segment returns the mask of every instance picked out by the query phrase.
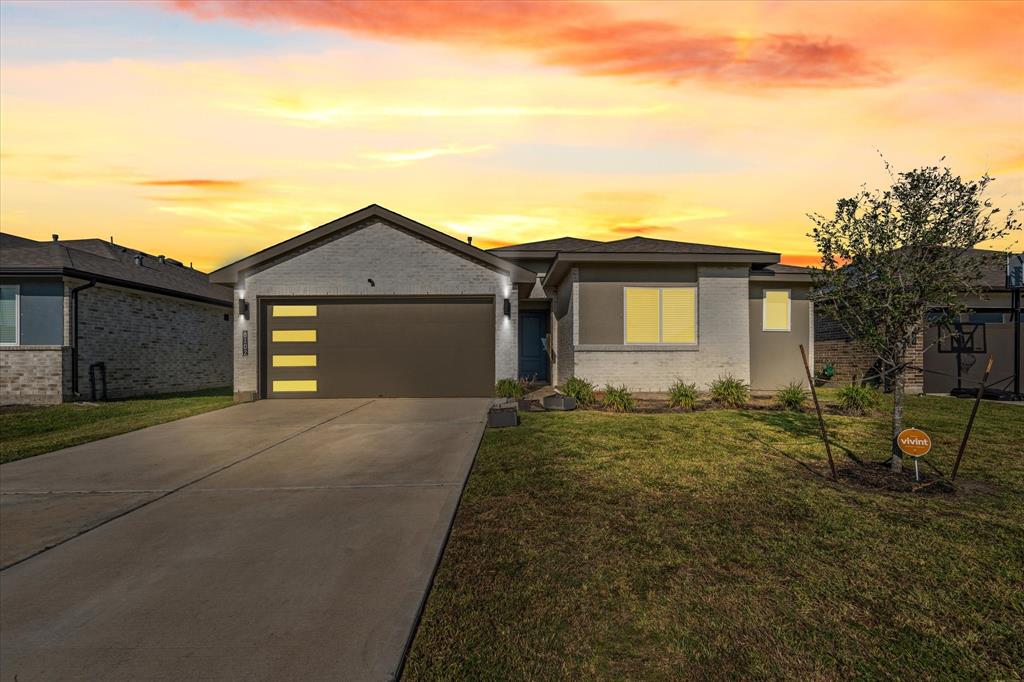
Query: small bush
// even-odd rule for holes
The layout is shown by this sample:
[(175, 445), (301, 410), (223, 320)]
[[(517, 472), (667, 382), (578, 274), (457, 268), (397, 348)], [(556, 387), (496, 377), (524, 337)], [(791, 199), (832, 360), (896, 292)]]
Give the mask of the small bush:
[(840, 410), (853, 414), (864, 414), (870, 409), (878, 405), (880, 398), (878, 392), (873, 388), (857, 384), (851, 384), (840, 389), (837, 394), (837, 404)]
[(635, 409), (635, 404), (632, 395), (625, 386), (615, 387), (607, 384), (604, 390), (605, 393), (603, 402), (604, 406), (616, 412), (633, 412)]
[(712, 400), (717, 403), (734, 407), (741, 407), (745, 405), (749, 398), (749, 386), (740, 380), (729, 375), (718, 378), (711, 384), (710, 393)]
[(518, 400), (525, 396), (527, 390), (527, 386), (525, 380), (510, 378), (502, 378), (496, 382), (495, 388), (495, 392), (498, 397)]
[(778, 390), (776, 396), (776, 400), (780, 407), (787, 410), (799, 411), (803, 409), (809, 396), (808, 392), (800, 382), (793, 382)]
[(577, 377), (571, 377), (565, 383), (563, 389), (563, 393), (568, 396), (574, 398), (579, 406), (584, 407), (591, 405), (595, 402), (595, 385), (585, 379)]
[(669, 391), (669, 408), (679, 407), (690, 410), (694, 408), (697, 402), (699, 394), (695, 383), (685, 383), (681, 380), (677, 379), (671, 387)]

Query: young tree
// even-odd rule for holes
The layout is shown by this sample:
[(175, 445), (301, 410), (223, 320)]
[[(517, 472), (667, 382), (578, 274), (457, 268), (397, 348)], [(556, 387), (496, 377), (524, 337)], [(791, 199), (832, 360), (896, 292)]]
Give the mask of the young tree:
[(892, 184), (887, 190), (869, 190), (865, 187), (853, 197), (838, 200), (834, 216), (809, 215), (815, 226), (809, 234), (815, 241), (824, 265), (815, 275), (816, 307), (833, 319), (861, 346), (880, 360), (883, 376), (893, 388), (892, 440), (892, 470), (899, 472), (903, 464), (895, 439), (903, 427), (904, 394), (909, 352), (925, 328), (927, 312), (930, 323), (944, 324), (959, 318), (965, 296), (980, 292), (985, 257), (972, 249), (985, 242), (1002, 238), (1021, 228), (1013, 210), (997, 218), (999, 211), (985, 194), (992, 179), (988, 174), (975, 181), (964, 180), (947, 168), (929, 166), (894, 175), (886, 162)]

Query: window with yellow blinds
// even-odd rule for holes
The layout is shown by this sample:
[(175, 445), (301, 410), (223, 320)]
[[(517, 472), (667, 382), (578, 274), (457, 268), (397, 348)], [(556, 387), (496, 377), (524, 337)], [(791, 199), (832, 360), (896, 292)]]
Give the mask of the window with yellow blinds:
[(696, 288), (692, 287), (662, 289), (662, 343), (670, 343), (691, 344), (696, 343)]
[(763, 331), (791, 331), (791, 294), (789, 290), (764, 290), (762, 318), (763, 322)]
[(668, 287), (664, 288), (626, 287), (624, 291), (625, 344), (697, 344), (697, 287)]

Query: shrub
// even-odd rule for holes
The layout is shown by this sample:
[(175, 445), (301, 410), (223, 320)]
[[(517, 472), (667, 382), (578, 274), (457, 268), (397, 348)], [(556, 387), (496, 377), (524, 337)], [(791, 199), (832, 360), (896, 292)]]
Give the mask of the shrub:
[(635, 404), (632, 395), (625, 386), (615, 387), (607, 384), (604, 390), (605, 394), (603, 403), (605, 407), (617, 412), (633, 412), (635, 409)]
[(788, 410), (799, 411), (803, 409), (809, 396), (808, 392), (800, 382), (792, 382), (779, 390), (776, 395), (776, 401), (782, 408)]
[(695, 383), (685, 383), (678, 378), (669, 390), (669, 408), (679, 407), (690, 410), (694, 408), (698, 399), (698, 391)]
[(595, 392), (596, 388), (594, 384), (585, 379), (577, 377), (571, 377), (565, 383), (563, 390), (564, 394), (575, 399), (578, 405), (583, 407), (591, 405), (595, 402)]
[(712, 400), (718, 403), (729, 406), (737, 407), (741, 407), (745, 405), (749, 397), (749, 386), (740, 380), (729, 375), (717, 379), (711, 384), (710, 393)]
[(874, 389), (867, 386), (856, 384), (852, 384), (839, 389), (837, 396), (837, 404), (842, 411), (855, 414), (863, 414), (878, 404), (879, 400), (879, 393)]
[(527, 386), (525, 380), (510, 378), (502, 378), (496, 382), (495, 388), (495, 392), (498, 397), (518, 400), (525, 396), (527, 390)]

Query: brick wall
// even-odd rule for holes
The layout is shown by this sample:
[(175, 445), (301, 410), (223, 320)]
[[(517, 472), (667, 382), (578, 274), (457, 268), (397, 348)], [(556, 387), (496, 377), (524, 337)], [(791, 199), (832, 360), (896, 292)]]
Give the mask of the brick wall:
[(99, 284), (79, 293), (79, 394), (87, 400), (90, 396), (89, 366), (102, 361), (106, 366), (108, 395), (111, 399), (150, 394), (189, 391), (231, 385), (231, 321), (223, 319), (229, 308)]
[(0, 404), (51, 404), (60, 403), (70, 395), (71, 373), (70, 349), (62, 346), (18, 346), (0, 348)]
[[(665, 391), (678, 378), (705, 388), (717, 378), (728, 374), (750, 383), (749, 292), (748, 268), (741, 266), (699, 266), (698, 271), (698, 344), (696, 349), (661, 350), (656, 348), (643, 350), (623, 346), (616, 348), (599, 348), (576, 344), (573, 355), (575, 374), (602, 386), (607, 383), (626, 386), (632, 391)], [(578, 310), (578, 294), (575, 295), (574, 306)]]
[[(495, 379), (518, 376), (518, 295), (508, 276), (381, 221), (375, 220), (309, 245), (247, 277), (239, 286), (251, 304), (250, 319), (234, 322), (234, 383), (236, 395), (258, 392), (259, 330), (259, 311), (256, 302), (259, 297), (303, 295), (312, 296), (368, 295), (377, 296), (428, 295), (495, 295)], [(249, 355), (241, 355), (242, 331), (248, 331)], [(511, 319), (504, 316), (503, 301), (507, 296), (513, 305)]]
[[(826, 365), (832, 364), (835, 370), (835, 374), (832, 385), (844, 385), (853, 381), (874, 383), (878, 382), (878, 369), (876, 365), (877, 360), (873, 354), (861, 348), (851, 340), (826, 340), (814, 342), (815, 354), (814, 365), (816, 377), (820, 377)], [(923, 373), (917, 369), (923, 367), (923, 338), (919, 338), (918, 342), (908, 355), (907, 361), (912, 368), (906, 372), (906, 392), (911, 393), (923, 393)]]
[(576, 308), (573, 304), (573, 290), (578, 287), (578, 268), (572, 268), (570, 274), (566, 276), (555, 292), (552, 309), (555, 320), (554, 330), (555, 364), (552, 375), (552, 382), (558, 385), (563, 385), (574, 373), (573, 353), (574, 337), (574, 321), (577, 317)]

